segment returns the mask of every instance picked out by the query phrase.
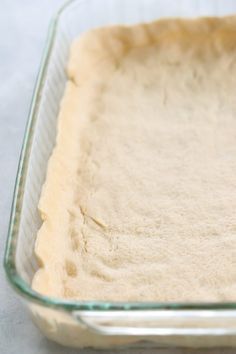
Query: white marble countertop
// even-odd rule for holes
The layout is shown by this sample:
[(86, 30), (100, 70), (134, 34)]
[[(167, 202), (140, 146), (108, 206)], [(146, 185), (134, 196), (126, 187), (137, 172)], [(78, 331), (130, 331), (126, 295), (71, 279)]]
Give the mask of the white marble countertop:
[[(33, 89), (50, 18), (64, 0), (1, 0), (0, 7), (0, 93), (0, 258), (2, 262), (8, 226), (11, 203), (16, 172), (26, 121)], [(17, 353), (28, 354), (54, 354), (93, 353), (97, 351), (85, 350), (75, 350), (64, 348), (45, 339), (31, 321), (28, 314), (15, 294), (6, 282), (2, 266), (0, 269), (0, 354), (13, 354)], [(125, 354), (132, 353), (137, 354), (144, 353), (171, 354), (190, 353), (190, 350), (181, 350), (161, 349), (159, 350), (126, 350), (121, 352)], [(236, 350), (200, 350), (193, 353), (223, 353), (234, 354)]]

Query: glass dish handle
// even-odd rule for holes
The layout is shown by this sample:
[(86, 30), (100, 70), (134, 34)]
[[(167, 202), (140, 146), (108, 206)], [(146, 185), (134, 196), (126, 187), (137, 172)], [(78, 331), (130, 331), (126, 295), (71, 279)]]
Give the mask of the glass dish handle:
[(197, 336), (208, 335), (236, 335), (236, 311), (228, 310), (220, 310), (216, 311), (212, 310), (142, 310), (112, 311), (73, 311), (73, 317), (83, 326), (98, 334), (106, 335), (139, 336), (148, 336), (191, 335)]

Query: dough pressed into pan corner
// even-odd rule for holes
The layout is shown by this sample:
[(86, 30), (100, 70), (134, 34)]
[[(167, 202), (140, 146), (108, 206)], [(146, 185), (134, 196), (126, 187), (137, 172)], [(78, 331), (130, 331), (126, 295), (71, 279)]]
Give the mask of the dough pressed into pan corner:
[(236, 101), (236, 17), (225, 17), (189, 20), (169, 19), (127, 27), (115, 26), (93, 30), (85, 34), (72, 44), (68, 68), (68, 80), (59, 113), (57, 141), (48, 165), (47, 175), (39, 205), (43, 222), (37, 236), (35, 251), (41, 265), (33, 280), (33, 288), (43, 294), (61, 298), (83, 300), (126, 301), (216, 301), (235, 300), (236, 288)]

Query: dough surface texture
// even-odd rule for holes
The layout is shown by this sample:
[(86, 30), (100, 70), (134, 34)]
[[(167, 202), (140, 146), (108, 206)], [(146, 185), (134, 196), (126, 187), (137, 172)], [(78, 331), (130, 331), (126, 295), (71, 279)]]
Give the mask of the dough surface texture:
[(235, 300), (236, 287), (236, 17), (226, 17), (189, 20), (173, 19), (131, 26), (116, 26), (92, 30), (73, 42), (67, 70), (68, 80), (60, 108), (56, 144), (48, 165), (48, 170), (39, 205), (43, 223), (38, 233), (35, 250), (41, 265), (33, 280), (33, 288), (43, 294), (66, 299), (116, 301), (218, 301)]

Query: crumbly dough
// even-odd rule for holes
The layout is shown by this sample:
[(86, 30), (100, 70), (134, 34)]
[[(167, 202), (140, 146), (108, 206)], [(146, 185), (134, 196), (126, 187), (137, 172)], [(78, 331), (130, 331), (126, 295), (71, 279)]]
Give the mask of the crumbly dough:
[(37, 237), (35, 251), (41, 266), (33, 279), (33, 287), (41, 293), (62, 298), (84, 300), (133, 301), (214, 301), (235, 300), (236, 288), (236, 67), (236, 17), (188, 20), (163, 20), (152, 23), (126, 27), (120, 26), (91, 30), (73, 43), (68, 66), (68, 81), (59, 114), (57, 142), (49, 162), (46, 181), (42, 193), (39, 206), (43, 221)]

